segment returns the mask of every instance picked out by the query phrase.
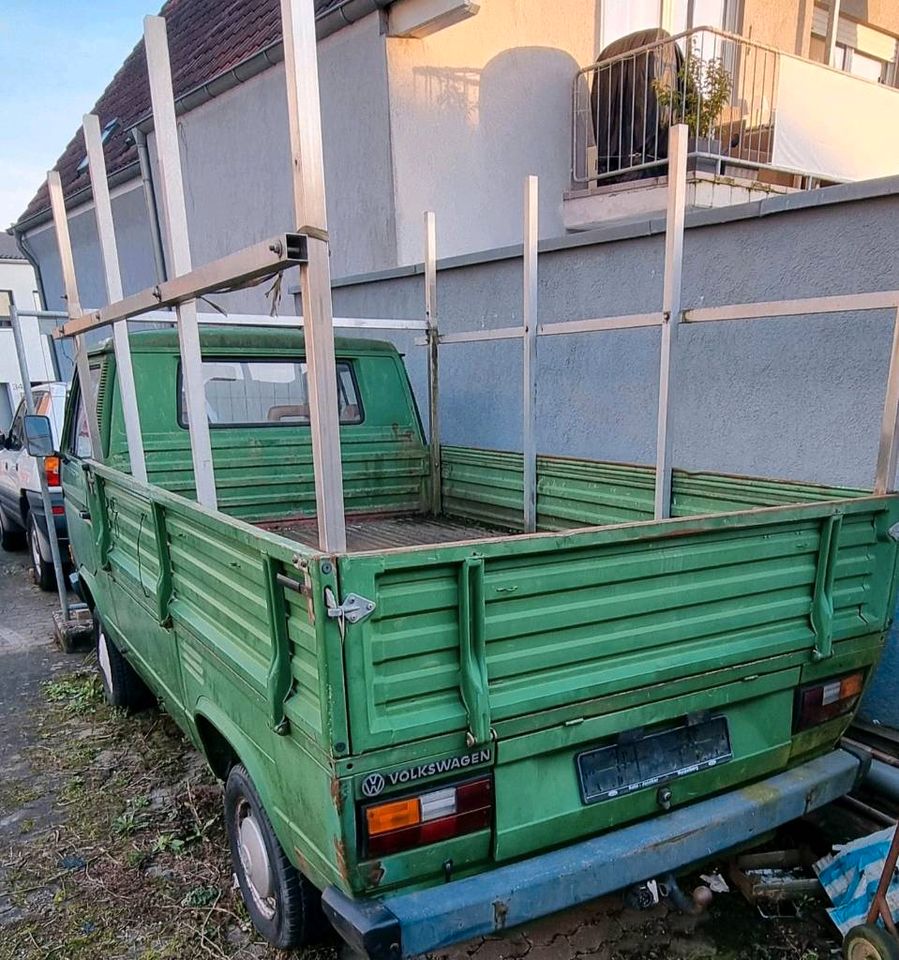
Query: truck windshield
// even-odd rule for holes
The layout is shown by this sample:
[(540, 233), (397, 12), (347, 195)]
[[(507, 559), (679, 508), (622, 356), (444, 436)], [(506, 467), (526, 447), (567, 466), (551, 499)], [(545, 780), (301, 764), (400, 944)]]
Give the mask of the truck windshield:
[[(301, 362), (273, 360), (236, 361), (209, 359), (202, 363), (208, 421), (211, 426), (286, 425), (307, 425), (309, 421), (309, 408), (306, 377), (306, 364)], [(357, 424), (362, 422), (363, 414), (351, 365), (344, 361), (337, 361), (337, 380), (340, 424)], [(183, 427), (189, 425), (183, 377), (181, 382), (179, 420)]]

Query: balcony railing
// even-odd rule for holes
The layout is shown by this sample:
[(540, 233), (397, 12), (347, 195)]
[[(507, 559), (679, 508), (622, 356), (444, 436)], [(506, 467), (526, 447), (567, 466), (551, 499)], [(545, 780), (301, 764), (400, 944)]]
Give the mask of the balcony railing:
[(842, 72), (712, 28), (701, 27), (600, 61), (579, 71), (573, 88), (572, 182), (577, 189), (665, 174), (668, 127), (674, 122), (690, 126), (690, 154), (692, 167), (739, 175), (740, 167), (750, 171), (765, 169), (828, 182), (871, 178), (899, 172), (899, 91)]

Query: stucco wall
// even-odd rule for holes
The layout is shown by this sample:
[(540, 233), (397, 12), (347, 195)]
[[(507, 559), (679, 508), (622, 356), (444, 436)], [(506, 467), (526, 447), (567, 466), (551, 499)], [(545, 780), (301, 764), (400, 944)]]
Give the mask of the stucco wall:
[[(178, 119), (192, 255), (195, 264), (211, 261), (276, 233), (295, 228), (293, 206), (284, 64), (278, 64)], [(332, 250), (332, 270), (335, 276), (380, 268), (395, 263), (393, 216), (393, 185), (390, 162), (385, 52), (377, 15), (372, 15), (318, 43), (329, 229), (336, 239)], [(264, 301), (258, 292), (231, 299), (235, 309), (264, 309)], [(155, 178), (155, 138), (151, 132), (148, 139)]]
[[(675, 463), (682, 467), (859, 485), (872, 482), (894, 316), (887, 312), (739, 322), (682, 328), (674, 404)], [(735, 209), (690, 215), (685, 243), (684, 306), (895, 289), (899, 283), (899, 241), (893, 228), (899, 207), (898, 179), (889, 182), (838, 187)], [(538, 449), (542, 452), (652, 463), (655, 452), (659, 332), (638, 330), (539, 339), (538, 343)], [(544, 243), (540, 263), (540, 317), (547, 322), (659, 309), (663, 258), (661, 222), (608, 229), (562, 243)], [(508, 341), (441, 348), (441, 429), (444, 442), (521, 449), (521, 347)], [(521, 254), (507, 251), (480, 263), (443, 263), (438, 282), (439, 323), (444, 332), (521, 323)], [(335, 310), (342, 315), (421, 317), (423, 293), (421, 276), (397, 275), (369, 282), (350, 282), (335, 289)], [(408, 354), (408, 364), (422, 408), (426, 404), (424, 351), (405, 336), (396, 341)], [(893, 695), (868, 701), (868, 714), (899, 728), (899, 708)], [(899, 683), (899, 640), (895, 638), (879, 678), (883, 690)], [(444, 229), (438, 218), (438, 242)]]
[[(11, 326), (0, 327), (0, 431), (5, 431), (9, 424), (13, 408), (21, 398), (21, 380)], [(0, 260), (0, 290), (12, 291), (15, 302), (20, 309), (31, 310), (35, 307), (34, 293), (37, 287), (34, 271), (28, 262)], [(35, 382), (54, 379), (54, 366), (46, 339), (40, 336), (36, 319), (22, 318), (21, 323), (30, 377)]]
[(595, 59), (597, 0), (565, 0), (563, 16), (554, 0), (488, 0), (476, 16), (422, 40), (389, 38), (387, 44), (390, 84), (390, 110), (397, 197), (398, 263), (412, 263), (422, 257), (422, 211), (434, 208), (442, 225), (442, 247), (449, 255), (514, 242), (521, 234), (521, 185), (523, 177), (533, 173), (541, 177), (541, 236), (562, 236), (561, 198), (570, 181), (571, 85), (577, 70)]

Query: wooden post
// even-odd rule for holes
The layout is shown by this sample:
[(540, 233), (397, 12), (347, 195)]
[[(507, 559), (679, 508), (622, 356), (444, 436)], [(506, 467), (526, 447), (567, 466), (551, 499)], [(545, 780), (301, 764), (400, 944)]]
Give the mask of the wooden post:
[[(108, 303), (113, 303), (122, 299), (123, 293), (110, 196), (99, 119), (95, 114), (86, 114), (83, 119), (83, 126), (101, 255)], [(138, 481), (147, 483), (147, 475), (128, 332), (127, 319), (113, 323), (113, 338), (118, 384), (121, 397), (131, 472)]]
[(333, 316), (322, 144), (321, 113), (313, 0), (281, 0), (282, 26), (290, 140), (293, 164), (293, 187), (295, 219), (299, 232), (307, 233), (308, 262), (300, 267), (300, 272), (312, 449), (320, 550), (329, 553), (341, 553), (346, 551), (346, 538), (333, 329)]
[[(171, 273), (174, 278), (191, 272), (191, 258), (168, 44), (165, 18), (157, 16), (147, 16), (144, 20), (144, 32), (159, 169), (160, 196), (168, 231)], [(176, 307), (180, 353), (189, 424), (189, 434), (198, 503), (213, 509), (218, 508), (203, 375), (196, 302), (192, 299)]]
[(676, 360), (677, 333), (680, 324), (686, 187), (686, 168), (689, 128), (683, 123), (670, 128), (668, 158), (668, 197), (665, 242), (665, 259), (662, 306), (664, 317), (661, 333), (656, 473), (654, 515), (656, 520), (670, 517), (673, 436), (672, 385)]

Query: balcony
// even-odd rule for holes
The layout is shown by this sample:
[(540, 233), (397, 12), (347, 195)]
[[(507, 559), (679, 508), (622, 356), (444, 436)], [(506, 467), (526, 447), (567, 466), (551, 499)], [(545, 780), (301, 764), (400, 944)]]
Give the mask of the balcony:
[(687, 204), (692, 207), (723, 206), (835, 183), (899, 173), (899, 91), (712, 28), (701, 28), (640, 44), (641, 34), (616, 42), (598, 62), (579, 71), (573, 87), (572, 186), (563, 201), (565, 224), (569, 230), (589, 229), (611, 221), (655, 214), (665, 209), (668, 127), (676, 121), (690, 127)]

